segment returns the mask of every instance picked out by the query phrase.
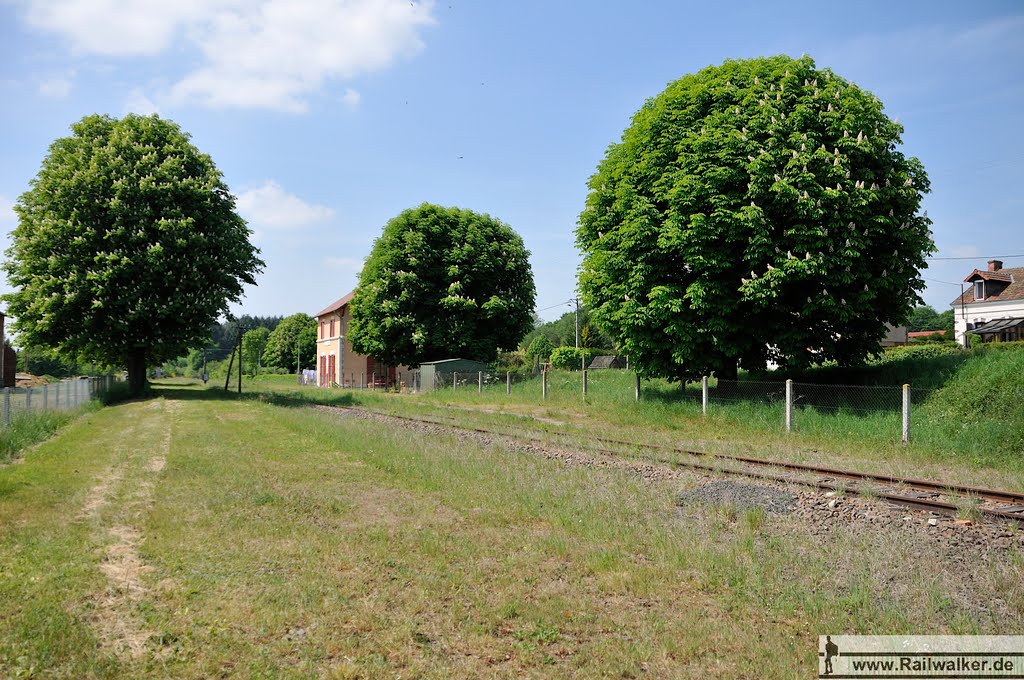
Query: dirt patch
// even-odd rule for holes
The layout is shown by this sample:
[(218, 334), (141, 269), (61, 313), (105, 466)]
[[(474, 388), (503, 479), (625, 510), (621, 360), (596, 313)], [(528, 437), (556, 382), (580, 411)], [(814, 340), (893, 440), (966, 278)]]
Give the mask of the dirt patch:
[[(130, 478), (134, 488), (123, 489), (129, 460), (106, 471), (99, 482), (89, 492), (79, 518), (98, 520), (100, 512), (110, 503), (110, 498), (118, 491), (127, 491), (123, 507), (115, 509), (122, 520), (102, 530), (101, 540), (107, 543), (99, 569), (107, 578), (107, 588), (94, 598), (95, 609), (91, 618), (100, 645), (118, 658), (136, 660), (145, 654), (153, 632), (147, 629), (137, 613), (137, 606), (149, 593), (143, 578), (154, 570), (143, 561), (139, 551), (143, 539), (140, 531), (132, 525), (131, 519), (140, 515), (152, 504), (153, 476), (160, 473), (165, 467), (172, 440), (171, 428), (161, 418), (163, 432), (158, 449), (141, 466), (143, 476)], [(172, 402), (155, 401), (142, 407), (146, 411), (162, 409), (168, 412), (176, 411), (178, 405)]]
[(119, 525), (111, 528), (108, 532), (116, 541), (108, 546), (104, 561), (99, 567), (108, 580), (107, 590), (97, 600), (96, 612), (93, 621), (99, 633), (100, 644), (117, 656), (137, 659), (143, 655), (152, 633), (146, 629), (133, 610), (147, 592), (142, 580), (143, 575), (153, 571), (152, 567), (145, 565), (138, 553), (141, 537), (138, 531), (131, 527)]
[(96, 516), (103, 507), (107, 504), (110, 491), (120, 483), (123, 477), (123, 470), (119, 468), (111, 468), (103, 473), (100, 481), (89, 492), (81, 510), (78, 515), (78, 519), (87, 519)]

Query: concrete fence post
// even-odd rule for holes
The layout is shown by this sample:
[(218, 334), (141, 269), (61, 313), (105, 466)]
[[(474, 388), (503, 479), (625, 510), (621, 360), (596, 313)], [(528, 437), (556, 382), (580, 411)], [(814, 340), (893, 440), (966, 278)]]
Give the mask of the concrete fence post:
[(47, 411), (49, 406), (48, 401), (49, 401), (48, 394), (48, 385), (44, 384), (42, 388), (43, 392), (42, 391), (43, 397), (43, 411)]
[(793, 382), (790, 378), (786, 380), (785, 395), (785, 426), (786, 432), (792, 432), (793, 399), (792, 388)]
[(506, 395), (511, 395), (511, 372), (507, 370), (506, 375)]
[(4, 386), (3, 393), (2, 417), (4, 425), (9, 425), (10, 421), (10, 388)]
[(478, 394), (482, 394), (483, 380), (483, 375), (482, 371), (478, 371)]
[(56, 410), (60, 410), (61, 406), (61, 382), (57, 382), (55, 386), (55, 406)]
[(587, 395), (588, 389), (588, 380), (587, 369), (583, 367), (582, 372), (582, 378), (581, 382), (582, 388), (582, 395), (585, 401)]
[(635, 373), (635, 383), (634, 387), (635, 395), (635, 401), (639, 401), (641, 393), (641, 381), (639, 373)]
[(457, 389), (457, 371), (453, 371), (453, 376), (452, 383), (453, 391)]
[(909, 443), (910, 439), (910, 385), (905, 383), (902, 387), (902, 441), (904, 444)]
[(701, 381), (702, 387), (702, 413), (705, 417), (707, 415), (709, 398), (708, 381), (708, 376), (703, 376)]
[(547, 396), (548, 388), (548, 372), (546, 369), (542, 371), (542, 398), (546, 400)]
[(25, 412), (27, 413), (31, 411), (32, 405), (32, 387), (26, 387), (25, 398)]

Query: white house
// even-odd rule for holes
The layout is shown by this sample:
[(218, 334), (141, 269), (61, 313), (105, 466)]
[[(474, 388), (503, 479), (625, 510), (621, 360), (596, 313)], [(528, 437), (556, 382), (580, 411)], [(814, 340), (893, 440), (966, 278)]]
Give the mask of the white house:
[(1024, 267), (1003, 268), (1000, 260), (990, 260), (986, 270), (975, 270), (963, 280), (965, 284), (969, 284), (967, 289), (951, 303), (955, 317), (955, 340), (966, 347), (969, 335), (978, 335), (984, 342), (1024, 340)]

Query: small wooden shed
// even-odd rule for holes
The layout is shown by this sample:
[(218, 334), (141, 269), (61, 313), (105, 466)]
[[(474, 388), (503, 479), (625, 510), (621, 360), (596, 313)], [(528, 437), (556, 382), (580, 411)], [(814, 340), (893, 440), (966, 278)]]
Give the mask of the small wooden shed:
[(419, 376), (418, 387), (420, 392), (427, 392), (451, 384), (454, 373), (464, 374), (467, 379), (471, 376), (475, 377), (479, 372), (487, 372), (490, 368), (487, 363), (466, 359), (456, 358), (422, 363), (419, 368)]
[(594, 357), (588, 369), (621, 369), (625, 367), (625, 361), (620, 357), (613, 355), (604, 355)]

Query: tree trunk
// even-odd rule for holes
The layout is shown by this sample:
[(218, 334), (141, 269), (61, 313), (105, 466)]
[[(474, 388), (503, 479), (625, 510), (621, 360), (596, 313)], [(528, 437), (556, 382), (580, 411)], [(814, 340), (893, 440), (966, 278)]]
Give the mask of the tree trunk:
[(134, 349), (128, 354), (127, 361), (128, 380), (130, 392), (133, 396), (141, 396), (146, 386), (146, 356), (145, 349)]
[(725, 359), (725, 361), (720, 369), (716, 373), (718, 380), (736, 381), (738, 376), (738, 366), (736, 362)]

